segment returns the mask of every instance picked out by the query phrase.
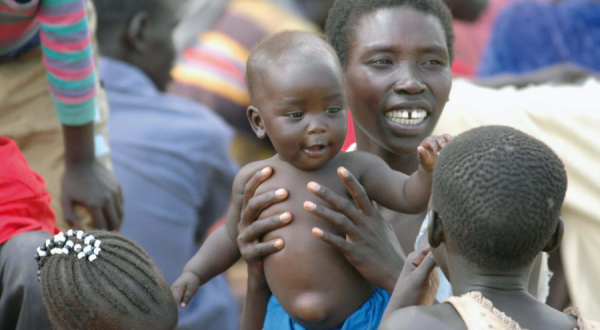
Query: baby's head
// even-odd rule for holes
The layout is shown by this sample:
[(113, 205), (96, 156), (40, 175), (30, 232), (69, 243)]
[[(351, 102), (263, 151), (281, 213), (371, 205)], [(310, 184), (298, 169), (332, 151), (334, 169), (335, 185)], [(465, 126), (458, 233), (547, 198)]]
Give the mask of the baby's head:
[(334, 50), (323, 38), (310, 33), (298, 31), (284, 31), (264, 40), (254, 50), (247, 61), (247, 78), (252, 104), (247, 111), (250, 123), (257, 136), (262, 139), (268, 137), (281, 158), (298, 168), (309, 170), (318, 168), (334, 157), (341, 149), (346, 135), (347, 123), (346, 100), (342, 70)]
[(440, 156), (433, 174), (432, 217), (429, 230), (429, 239), (436, 260), (447, 276), (451, 256), (460, 255), (476, 268), (488, 272), (521, 271), (527, 269), (540, 252), (554, 250), (559, 244), (563, 233), (560, 213), (567, 186), (567, 176), (562, 162), (548, 146), (532, 137), (515, 129), (501, 126), (490, 126), (473, 129), (460, 135), (446, 146)]
[(43, 301), (55, 330), (172, 330), (176, 328), (178, 318), (176, 305), (165, 280), (151, 259), (137, 244), (118, 234), (102, 231), (93, 231), (83, 237), (84, 232), (71, 231), (57, 235), (37, 251), (40, 267), (39, 276)]

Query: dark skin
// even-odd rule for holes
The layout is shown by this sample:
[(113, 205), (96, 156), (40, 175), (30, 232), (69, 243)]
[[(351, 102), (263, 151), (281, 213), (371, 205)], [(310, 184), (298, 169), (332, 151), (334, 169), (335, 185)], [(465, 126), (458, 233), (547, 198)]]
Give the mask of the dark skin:
[[(428, 229), (429, 240), (433, 248), (431, 254), (421, 250), (408, 257), (417, 266), (402, 271), (412, 274), (401, 277), (397, 284), (398, 294), (394, 292), (382, 323), (380, 329), (455, 329), (459, 330), (466, 329), (464, 322), (451, 304), (442, 304), (431, 306), (417, 306), (427, 304), (428, 294), (415, 294), (415, 292), (427, 292), (431, 282), (427, 280), (431, 275), (437, 263), (447, 277), (452, 279), (453, 295), (459, 296), (472, 291), (481, 292), (485, 298), (493, 302), (495, 308), (503, 312), (526, 329), (560, 329), (569, 330), (577, 328), (576, 319), (558, 311), (540, 302), (527, 291), (532, 264), (520, 269), (497, 271), (488, 271), (470, 263), (457, 247), (456, 243), (444, 228), (443, 220), (436, 214)], [(562, 237), (563, 227), (561, 223), (543, 251), (550, 252), (557, 248)], [(410, 284), (402, 279), (412, 277)]]
[[(296, 221), (285, 227), (264, 235), (263, 240), (284, 239), (287, 247), (279, 253), (264, 260), (264, 273), (270, 289), (287, 312), (295, 321), (309, 328), (324, 329), (338, 326), (367, 300), (374, 288), (337, 249), (316, 239), (310, 231), (318, 235), (325, 230), (339, 236), (343, 236), (334, 226), (323, 223), (319, 216), (328, 216), (323, 202), (304, 188), (308, 186), (311, 191), (319, 191), (320, 186), (312, 180), (317, 180), (328, 186), (331, 193), (343, 195), (347, 190), (335, 175), (336, 171), (342, 176), (349, 176), (348, 170), (353, 173), (372, 199), (385, 206), (407, 212), (418, 212), (426, 207), (430, 195), (431, 175), (439, 151), (451, 137), (440, 138), (442, 145), (434, 138), (425, 139), (419, 149), (420, 168), (410, 177), (392, 170), (380, 159), (368, 153), (339, 153), (345, 134), (346, 123), (344, 89), (341, 70), (333, 52), (327, 44), (321, 41), (319, 46), (328, 50), (329, 58), (304, 63), (300, 60), (270, 61), (270, 65), (278, 69), (264, 72), (255, 86), (260, 86), (256, 106), (248, 109), (249, 118), (258, 137), (269, 136), (278, 152), (275, 157), (245, 166), (238, 174), (233, 187), (234, 195), (242, 195), (245, 185), (253, 174), (266, 167), (274, 169), (273, 179), (263, 184), (256, 191), (257, 195), (284, 186), (289, 194), (286, 201), (263, 210), (257, 220), (283, 215), (287, 218), (294, 214)], [(182, 291), (195, 291), (200, 283), (223, 271), (240, 257), (234, 241), (238, 234), (242, 204), (234, 202), (227, 217), (226, 228), (221, 228), (215, 239), (211, 236), (200, 251), (184, 268), (185, 274), (172, 286), (177, 299), (181, 299)], [(353, 204), (346, 198), (341, 207), (348, 208)], [(232, 252), (225, 257), (223, 251)]]
[(65, 171), (62, 183), (61, 202), (65, 221), (72, 227), (80, 228), (74, 209), (74, 205), (82, 205), (89, 211), (95, 229), (118, 230), (123, 216), (123, 199), (121, 189), (113, 174), (100, 163), (96, 159), (94, 151), (94, 122), (85, 125), (75, 127), (63, 126), (63, 133), (65, 144)]
[(175, 57), (175, 51), (172, 40), (172, 33), (178, 22), (176, 7), (180, 1), (163, 1), (159, 1), (154, 8), (140, 6), (140, 10), (129, 20), (125, 26), (114, 28), (115, 32), (108, 37), (99, 41), (102, 55), (126, 62), (138, 68), (148, 75), (160, 91), (164, 91), (171, 78), (170, 73)]
[[(451, 76), (449, 55), (442, 26), (438, 19), (409, 8), (397, 7), (376, 11), (366, 15), (359, 20), (355, 35), (349, 44), (348, 61), (344, 69), (347, 82), (348, 101), (356, 124), (357, 149), (380, 156), (392, 169), (405, 173), (413, 173), (418, 167), (417, 147), (422, 140), (431, 134), (448, 99), (452, 83)], [(381, 208), (381, 214), (392, 224), (405, 253), (412, 251), (415, 239), (425, 214), (411, 215), (391, 211)], [(403, 126), (390, 121), (385, 115), (396, 107), (411, 102), (421, 103), (428, 110), (426, 119), (418, 126)]]

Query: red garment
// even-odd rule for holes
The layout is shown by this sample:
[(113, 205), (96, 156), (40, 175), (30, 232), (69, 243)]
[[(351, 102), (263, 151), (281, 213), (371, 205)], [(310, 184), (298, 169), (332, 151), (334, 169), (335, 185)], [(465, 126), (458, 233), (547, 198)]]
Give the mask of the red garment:
[(42, 230), (55, 235), (59, 231), (55, 226), (55, 215), (50, 204), (51, 196), (45, 189), (45, 182), (42, 177), (32, 171), (24, 157), (13, 140), (0, 136), (0, 245), (17, 235), (29, 231)]
[(356, 142), (355, 133), (355, 131), (352, 117), (349, 108), (348, 110), (348, 124), (347, 135), (344, 142), (343, 146), (341, 150), (345, 151)]

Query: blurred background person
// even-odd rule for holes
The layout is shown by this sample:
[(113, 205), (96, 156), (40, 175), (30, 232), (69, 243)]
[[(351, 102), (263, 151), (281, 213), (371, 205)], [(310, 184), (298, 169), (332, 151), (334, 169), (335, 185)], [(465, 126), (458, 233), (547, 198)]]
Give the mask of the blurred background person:
[[(58, 227), (65, 228), (77, 224), (87, 228), (118, 229), (122, 215), (122, 200), (118, 184), (110, 170), (109, 148), (107, 131), (108, 109), (102, 88), (98, 87), (92, 42), (95, 29), (95, 16), (92, 3), (84, 0), (0, 0), (0, 110), (0, 134), (14, 139), (34, 170), (46, 180), (48, 190), (53, 197), (52, 206), (56, 214)], [(89, 214), (80, 209), (75, 209), (77, 205), (84, 206)]]
[[(147, 0), (143, 1), (97, 0), (99, 23), (98, 36), (101, 50), (100, 73), (113, 112), (109, 122), (115, 174), (122, 182), (123, 192), (127, 200), (122, 234), (139, 243), (155, 261), (170, 286), (184, 268), (187, 261), (198, 249), (208, 229), (225, 211), (230, 198), (232, 181), (237, 169), (229, 154), (233, 131), (216, 113), (204, 106), (190, 100), (164, 92), (170, 78), (170, 72), (175, 56), (172, 33), (178, 21), (176, 12), (182, 2), (170, 0)], [(204, 285), (186, 309), (180, 309), (178, 329), (234, 330), (238, 328), (238, 309), (225, 279), (222, 275)]]
[(494, 26), (492, 34), (485, 50), (478, 72), (479, 77), (489, 77), (504, 73), (521, 74), (561, 63), (572, 63), (600, 74), (600, 5), (600, 1), (594, 0), (536, 1), (530, 0), (516, 2), (505, 8), (498, 18)]

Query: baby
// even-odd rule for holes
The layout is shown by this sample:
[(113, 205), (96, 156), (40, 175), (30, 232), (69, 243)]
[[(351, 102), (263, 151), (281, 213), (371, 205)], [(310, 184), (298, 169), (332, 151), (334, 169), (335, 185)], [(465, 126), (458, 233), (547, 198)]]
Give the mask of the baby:
[[(324, 203), (306, 189), (308, 182), (317, 181), (338, 194), (348, 194), (335, 172), (342, 166), (356, 176), (372, 200), (386, 208), (406, 213), (417, 213), (425, 210), (431, 193), (432, 172), (441, 146), (434, 138), (427, 138), (419, 148), (420, 169), (409, 177), (393, 170), (381, 159), (371, 154), (362, 152), (340, 153), (347, 129), (347, 107), (342, 70), (334, 50), (320, 37), (304, 32), (286, 31), (269, 38), (257, 46), (247, 62), (247, 77), (253, 105), (248, 108), (247, 114), (252, 127), (259, 138), (270, 138), (277, 152), (272, 158), (244, 166), (236, 176), (233, 187), (233, 202), (227, 215), (226, 224), (211, 235), (199, 251), (187, 264), (182, 275), (172, 286), (176, 301), (181, 302), (182, 296), (191, 296), (199, 286), (229, 268), (240, 256), (236, 241), (241, 208), (240, 202), (244, 187), (252, 175), (266, 167), (271, 167), (274, 172), (273, 177), (258, 188), (257, 195), (283, 186), (289, 193), (289, 199), (262, 211), (260, 219), (281, 215), (281, 219), (291, 220), (292, 213), (296, 218), (293, 223), (273, 231), (264, 237), (265, 241), (281, 237), (287, 245), (280, 251), (264, 259), (265, 276), (272, 293), (293, 321), (310, 328), (330, 328), (340, 326), (368, 300), (377, 298), (384, 306), (387, 302), (387, 293), (375, 288), (361, 276), (339, 251), (314, 237), (310, 232), (315, 226), (338, 233), (331, 225), (302, 208), (305, 201), (320, 204)], [(408, 102), (399, 104), (397, 108), (398, 117), (409, 121), (422, 122), (430, 110), (427, 104)]]

